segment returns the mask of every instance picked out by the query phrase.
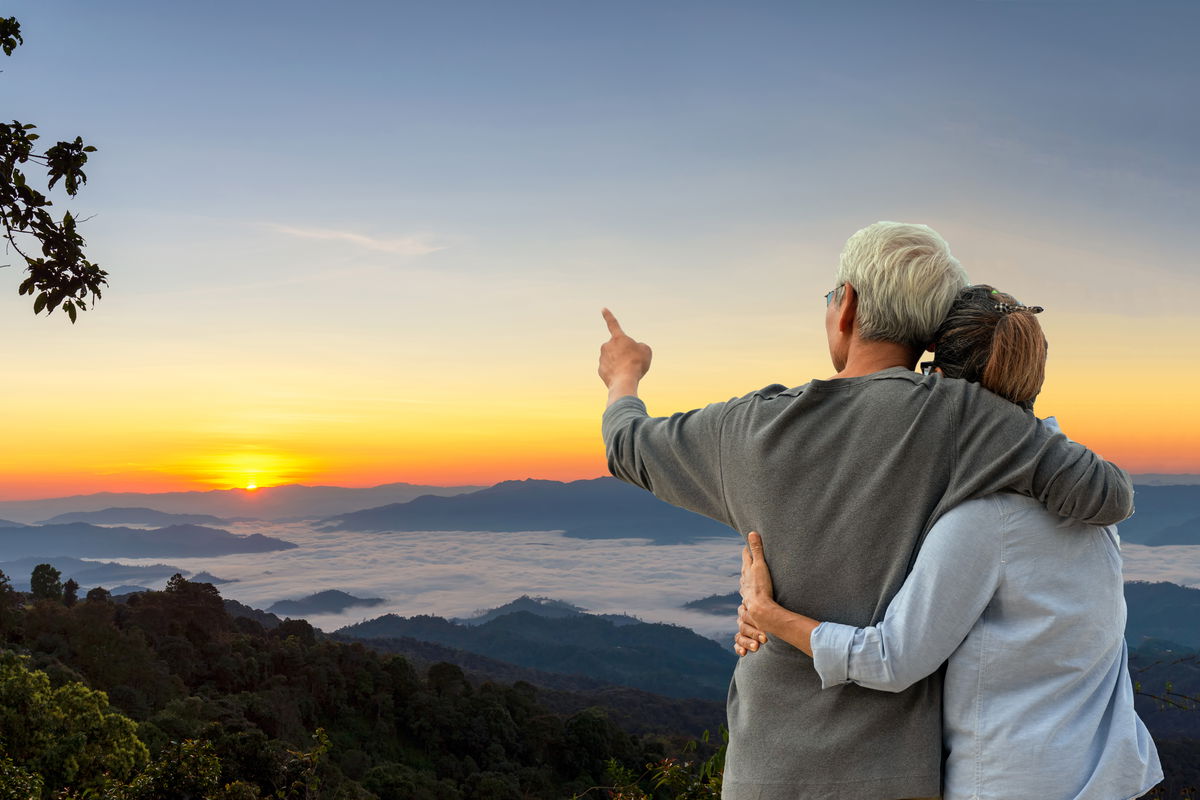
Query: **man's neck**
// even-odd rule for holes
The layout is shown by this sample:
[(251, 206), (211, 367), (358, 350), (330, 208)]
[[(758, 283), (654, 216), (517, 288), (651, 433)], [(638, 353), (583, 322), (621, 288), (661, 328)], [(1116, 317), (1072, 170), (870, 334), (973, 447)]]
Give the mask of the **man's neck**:
[(833, 377), (838, 378), (858, 377), (871, 374), (894, 367), (903, 367), (909, 370), (913, 370), (921, 353), (914, 348), (892, 342), (872, 341), (864, 341), (856, 337), (851, 343), (845, 366)]

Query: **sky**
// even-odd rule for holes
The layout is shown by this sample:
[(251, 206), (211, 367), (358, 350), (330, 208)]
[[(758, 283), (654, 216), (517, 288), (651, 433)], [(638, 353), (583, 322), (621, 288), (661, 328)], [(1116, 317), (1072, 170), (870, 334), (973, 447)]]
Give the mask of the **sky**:
[(656, 354), (642, 391), (652, 414), (667, 414), (762, 388), (829, 376), (823, 309), (845, 238), (879, 218), (929, 224), (947, 239), (970, 275), (1042, 307), (1051, 360), (1038, 414), (1057, 416), (1066, 432), (1134, 473), (1200, 473), (1200, 262), (1193, 246), (1200, 187), (1197, 4), (1015, 1), (870, 3), (562, 2), (106, 2), (18, 0), (5, 6), (21, 22), (25, 43), (0, 65), (3, 116), (37, 124), (45, 142), (80, 135), (96, 146), (80, 196), (54, 200), (84, 218), (89, 255), (111, 273), (104, 296), (72, 326), (63, 314), (33, 316), (30, 299), (17, 296), (20, 262), (0, 271), (0, 333), (6, 369), (0, 500), (103, 491), (168, 491), (300, 483), (363, 486), (395, 481), (456, 486), (530, 477), (566, 480), (606, 474), (599, 428), (606, 392), (595, 371), (605, 305)]

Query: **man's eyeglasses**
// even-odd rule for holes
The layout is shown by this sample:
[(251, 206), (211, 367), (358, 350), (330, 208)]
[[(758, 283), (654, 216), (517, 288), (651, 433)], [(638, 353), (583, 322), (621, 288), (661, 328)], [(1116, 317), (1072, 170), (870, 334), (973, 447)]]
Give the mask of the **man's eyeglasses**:
[(843, 284), (839, 285), (825, 294), (825, 299), (827, 307), (831, 304), (833, 298)]

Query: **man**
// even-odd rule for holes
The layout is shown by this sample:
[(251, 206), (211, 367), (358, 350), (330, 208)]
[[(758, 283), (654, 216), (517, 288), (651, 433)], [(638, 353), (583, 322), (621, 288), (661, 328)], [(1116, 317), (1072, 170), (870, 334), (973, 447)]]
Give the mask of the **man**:
[[(925, 533), (942, 513), (966, 499), (1009, 488), (1037, 498), (1055, 513), (1098, 525), (1119, 522), (1132, 514), (1132, 485), (1123, 471), (1039, 424), (1031, 414), (965, 381), (915, 374), (913, 368), (966, 278), (942, 237), (924, 226), (881, 221), (858, 232), (845, 244), (835, 288), (826, 295), (826, 330), (835, 376), (790, 389), (776, 384), (738, 398), (665, 418), (650, 418), (636, 392), (653, 355), (649, 347), (628, 337), (610, 312), (604, 312), (611, 336), (601, 349), (599, 373), (610, 391), (602, 429), (611, 473), (673, 504), (710, 516), (741, 532), (760, 531), (779, 605), (860, 627), (876, 623), (902, 583)], [(723, 791), (725, 800), (890, 800), (937, 795), (941, 787), (940, 674), (897, 694), (874, 692), (851, 684), (823, 691), (810, 658), (781, 640), (771, 639), (735, 668), (728, 699), (729, 740)]]

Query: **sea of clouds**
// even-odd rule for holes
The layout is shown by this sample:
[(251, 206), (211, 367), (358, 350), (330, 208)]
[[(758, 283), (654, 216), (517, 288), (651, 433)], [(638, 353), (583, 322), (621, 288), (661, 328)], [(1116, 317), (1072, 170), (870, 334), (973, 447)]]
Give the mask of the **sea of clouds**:
[[(281, 599), (297, 599), (322, 590), (338, 589), (360, 597), (383, 597), (385, 604), (307, 617), (315, 626), (327, 631), (387, 613), (462, 617), (509, 602), (522, 595), (543, 596), (572, 603), (595, 613), (624, 613), (649, 621), (683, 625), (723, 642), (735, 628), (734, 619), (681, 608), (686, 602), (710, 595), (736, 592), (742, 542), (735, 536), (683, 545), (655, 545), (640, 539), (587, 540), (568, 538), (557, 532), (414, 532), (394, 533), (324, 532), (307, 523), (245, 522), (228, 526), (233, 533), (272, 535), (300, 545), (295, 549), (270, 553), (242, 554), (211, 558), (119, 559), (126, 564), (168, 563), (191, 572), (207, 571), (219, 578), (237, 580), (219, 587), (222, 595), (261, 609)], [(1200, 546), (1150, 547), (1125, 543), (1122, 548), (1126, 580), (1168, 581), (1189, 586), (1200, 586)]]
[(462, 617), (506, 603), (522, 595), (543, 596), (575, 604), (595, 613), (625, 613), (648, 621), (681, 624), (723, 641), (736, 627), (735, 619), (680, 608), (684, 603), (709, 595), (736, 591), (742, 542), (734, 536), (685, 545), (655, 545), (641, 539), (588, 540), (568, 538), (557, 532), (410, 532), (394, 533), (324, 532), (306, 523), (247, 522), (228, 525), (226, 529), (239, 534), (263, 533), (299, 544), (299, 548), (277, 552), (197, 558), (112, 559), (127, 564), (167, 563), (194, 573), (202, 571), (237, 582), (218, 585), (222, 595), (264, 610), (279, 599), (297, 599), (319, 591), (337, 589), (359, 597), (384, 597), (384, 605), (351, 608), (341, 615), (307, 615), (309, 622), (326, 631), (388, 613)]

